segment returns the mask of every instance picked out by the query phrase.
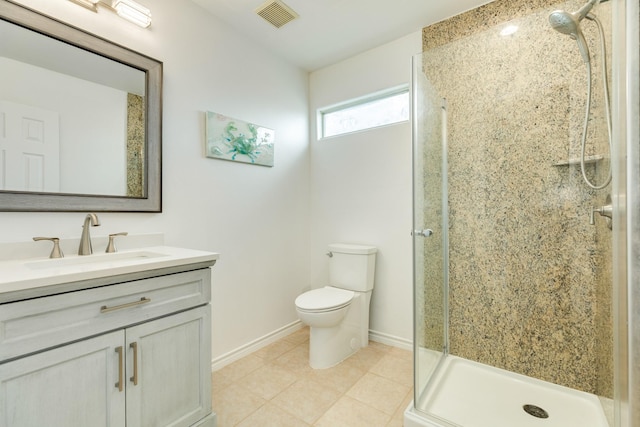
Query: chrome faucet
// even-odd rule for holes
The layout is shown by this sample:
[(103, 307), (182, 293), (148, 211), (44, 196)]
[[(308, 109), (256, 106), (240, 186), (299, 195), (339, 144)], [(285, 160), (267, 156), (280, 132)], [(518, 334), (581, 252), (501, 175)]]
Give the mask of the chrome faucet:
[(90, 212), (85, 218), (83, 226), (83, 231), (81, 237), (78, 251), (78, 255), (88, 255), (92, 254), (92, 247), (90, 233), (90, 226), (100, 226), (99, 220), (96, 214)]

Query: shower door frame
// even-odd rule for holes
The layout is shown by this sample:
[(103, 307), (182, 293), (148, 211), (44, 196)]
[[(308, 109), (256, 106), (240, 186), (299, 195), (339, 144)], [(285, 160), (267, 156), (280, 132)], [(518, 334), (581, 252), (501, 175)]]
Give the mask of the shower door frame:
[[(421, 124), (418, 118), (419, 104), (426, 104), (420, 96), (425, 88), (420, 85), (418, 74), (426, 79), (425, 75), (421, 72), (423, 52), (412, 56), (411, 96), (412, 102), (412, 173), (413, 179), (412, 186), (413, 208), (412, 217), (413, 271), (413, 286), (414, 324), (413, 328), (414, 366), (414, 392), (413, 407), (424, 417), (437, 421), (439, 426), (452, 426), (447, 422), (419, 409), (419, 404), (433, 385), (434, 380), (442, 368), (449, 354), (449, 269), (449, 242), (448, 171), (448, 163), (447, 100), (436, 93), (429, 93), (433, 111), (438, 111), (440, 134), (439, 140), (434, 138), (418, 146)], [(421, 345), (424, 338), (419, 336), (420, 329), (416, 323), (418, 309), (417, 304), (424, 299), (425, 284), (423, 279), (422, 286), (417, 286), (419, 276), (417, 272), (417, 267), (424, 270), (425, 266), (416, 262), (417, 244), (424, 246), (429, 242), (424, 239), (440, 239), (441, 251), (442, 280), (440, 284), (442, 292), (442, 347), (431, 349), (425, 346), (425, 350), (433, 350), (441, 353), (437, 361), (431, 366), (423, 385), (419, 380), (425, 367), (421, 363)], [(416, 214), (417, 205), (416, 191), (422, 192), (425, 203), (424, 182), (420, 181), (421, 186), (417, 186), (416, 173), (424, 179), (426, 149), (433, 153), (439, 151), (440, 160), (439, 171), (441, 180), (439, 184), (440, 190), (438, 220), (424, 218), (424, 206), (419, 207), (422, 211), (421, 215)], [(429, 229), (430, 234), (422, 234), (423, 229)], [(435, 198), (429, 202), (435, 202)]]
[(616, 101), (613, 106), (615, 122), (612, 161), (614, 165), (613, 185), (614, 221), (613, 237), (614, 331), (615, 390), (614, 395), (615, 427), (640, 427), (640, 198), (640, 6), (638, 0), (618, 0), (613, 3), (613, 12), (614, 27), (613, 38), (614, 54), (621, 60), (614, 63), (615, 84), (614, 88)]

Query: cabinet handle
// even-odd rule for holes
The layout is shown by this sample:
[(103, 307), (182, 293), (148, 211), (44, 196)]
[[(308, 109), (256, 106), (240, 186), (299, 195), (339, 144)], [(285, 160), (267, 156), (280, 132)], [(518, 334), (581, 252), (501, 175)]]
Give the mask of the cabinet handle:
[(131, 345), (130, 346), (133, 350), (133, 376), (129, 378), (131, 379), (129, 380), (133, 382), (134, 386), (137, 386), (138, 384), (138, 346), (137, 342), (133, 342), (129, 344)]
[(123, 348), (122, 346), (118, 346), (115, 350), (116, 353), (118, 353), (118, 367), (119, 371), (118, 376), (118, 381), (115, 385), (115, 386), (121, 393), (123, 390), (123, 373), (124, 369), (123, 362)]
[(150, 298), (142, 297), (140, 300), (115, 306), (111, 307), (107, 307), (106, 305), (101, 307), (100, 310), (101, 313), (106, 313), (135, 306), (145, 304), (151, 302)]

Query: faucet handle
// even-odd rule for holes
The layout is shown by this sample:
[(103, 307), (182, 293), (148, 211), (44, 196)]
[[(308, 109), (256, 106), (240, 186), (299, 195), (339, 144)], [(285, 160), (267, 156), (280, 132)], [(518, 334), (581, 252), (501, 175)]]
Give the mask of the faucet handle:
[(599, 208), (597, 208), (593, 206), (590, 207), (589, 224), (591, 225), (595, 225), (595, 213), (598, 212), (599, 212)]
[(613, 209), (611, 203), (600, 207), (595, 207), (591, 206), (590, 211), (589, 225), (595, 225), (595, 213), (597, 213), (605, 218), (609, 229), (612, 229), (612, 221)]
[(53, 247), (51, 252), (49, 258), (61, 258), (65, 257), (59, 245), (59, 238), (55, 237), (33, 237), (34, 242), (35, 241), (48, 240), (53, 242)]
[(120, 233), (109, 234), (109, 239), (107, 247), (105, 251), (107, 253), (113, 253), (117, 252), (117, 250), (114, 243), (114, 240), (116, 236), (127, 236), (129, 232), (118, 232)]

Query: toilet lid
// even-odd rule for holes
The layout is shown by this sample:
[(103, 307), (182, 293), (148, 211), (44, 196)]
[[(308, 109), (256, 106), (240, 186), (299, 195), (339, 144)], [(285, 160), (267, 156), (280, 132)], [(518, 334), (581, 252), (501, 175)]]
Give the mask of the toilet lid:
[(354, 292), (352, 291), (329, 287), (325, 287), (306, 292), (298, 296), (295, 301), (296, 306), (300, 309), (307, 311), (325, 311), (337, 309), (345, 306), (349, 304), (354, 296)]

